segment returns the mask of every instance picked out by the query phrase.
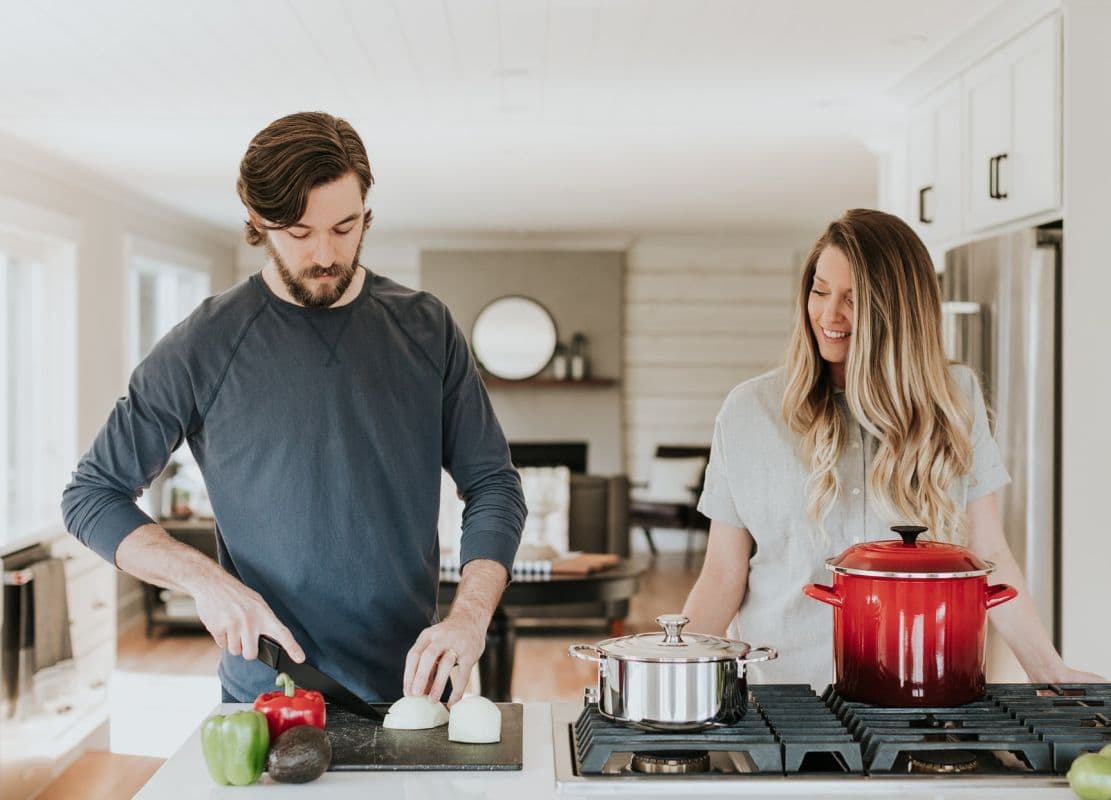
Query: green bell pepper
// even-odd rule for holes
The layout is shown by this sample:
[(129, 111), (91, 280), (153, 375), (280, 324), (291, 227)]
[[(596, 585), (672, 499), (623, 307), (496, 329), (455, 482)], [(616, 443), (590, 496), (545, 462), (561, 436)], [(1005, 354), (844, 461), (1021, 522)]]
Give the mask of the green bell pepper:
[(202, 749), (210, 775), (217, 784), (243, 786), (255, 782), (265, 769), (269, 744), (268, 724), (265, 715), (256, 711), (237, 711), (227, 715), (214, 715), (203, 723), (201, 734)]

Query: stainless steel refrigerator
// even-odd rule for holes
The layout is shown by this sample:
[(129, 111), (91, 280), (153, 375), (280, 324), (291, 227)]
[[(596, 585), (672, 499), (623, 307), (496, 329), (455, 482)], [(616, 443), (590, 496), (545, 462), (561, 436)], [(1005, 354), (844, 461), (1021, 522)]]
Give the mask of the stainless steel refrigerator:
[[(944, 341), (950, 358), (971, 365), (979, 374), (997, 442), (1012, 482), (1002, 490), (1000, 511), (1007, 540), (1028, 581), (1030, 592), (1043, 623), (1059, 648), (1059, 362), (1059, 286), (1063, 228), (1057, 223), (963, 245), (945, 253), (942, 277)], [(1026, 680), (1012, 655), (994, 631), (989, 636), (988, 680)]]

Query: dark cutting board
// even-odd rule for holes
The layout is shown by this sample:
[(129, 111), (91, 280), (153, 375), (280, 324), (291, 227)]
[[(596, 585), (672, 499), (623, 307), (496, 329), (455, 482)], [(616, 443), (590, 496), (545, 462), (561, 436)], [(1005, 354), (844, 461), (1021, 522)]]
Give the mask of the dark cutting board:
[[(330, 704), (327, 710), (326, 726), (333, 752), (330, 771), (382, 770), (387, 771), (420, 770), (469, 770), (486, 771), (522, 769), (522, 745), (523, 711), (521, 704), (498, 703), (502, 717), (501, 740), (496, 744), (467, 744), (448, 741), (448, 724), (424, 730), (403, 730), (389, 729)], [(384, 712), (388, 706), (380, 706)]]

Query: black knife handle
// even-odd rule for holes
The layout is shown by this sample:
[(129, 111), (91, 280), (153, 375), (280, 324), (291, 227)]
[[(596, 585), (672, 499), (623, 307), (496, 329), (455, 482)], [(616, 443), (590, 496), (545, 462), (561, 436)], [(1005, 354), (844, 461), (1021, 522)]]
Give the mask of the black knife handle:
[(281, 645), (276, 641), (270, 637), (264, 634), (260, 634), (258, 641), (258, 660), (275, 670), (279, 670), (279, 664), (284, 651)]

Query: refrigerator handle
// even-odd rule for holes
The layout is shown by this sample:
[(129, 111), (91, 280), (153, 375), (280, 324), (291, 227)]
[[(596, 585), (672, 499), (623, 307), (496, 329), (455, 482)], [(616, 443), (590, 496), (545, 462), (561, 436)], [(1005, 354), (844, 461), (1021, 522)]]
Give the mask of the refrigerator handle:
[(980, 303), (964, 301), (946, 301), (941, 304), (943, 345), (947, 358), (951, 361), (965, 363), (972, 367), (981, 378), (984, 371), (981, 354), (972, 351), (970, 345), (980, 345), (978, 338), (971, 335), (970, 326), (975, 323), (981, 324), (982, 307)]
[(1054, 420), (1056, 416), (1056, 383), (1054, 359), (1056, 247), (1038, 247), (1031, 252), (1029, 268), (1030, 284), (1025, 360), (1029, 366), (1026, 372), (1028, 404), (1024, 422), (1026, 439), (1030, 448), (1025, 462), (1027, 494), (1025, 529), (1026, 538), (1024, 570), (1032, 597), (1047, 630), (1054, 634), (1054, 597), (1056, 513), (1054, 508), (1056, 464)]

